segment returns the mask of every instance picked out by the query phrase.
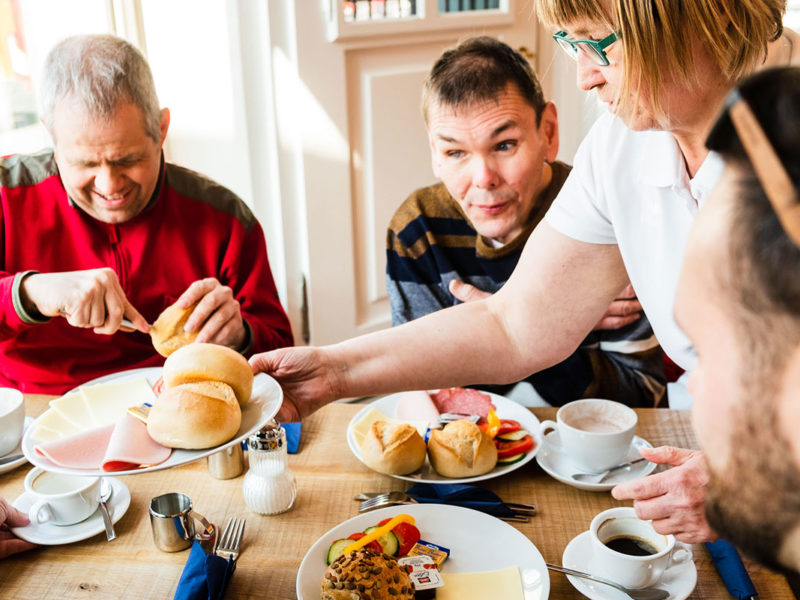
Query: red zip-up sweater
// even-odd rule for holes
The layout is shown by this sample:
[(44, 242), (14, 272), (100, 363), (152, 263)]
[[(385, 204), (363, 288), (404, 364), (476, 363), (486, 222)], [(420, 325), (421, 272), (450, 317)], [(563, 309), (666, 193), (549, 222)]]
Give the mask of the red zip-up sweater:
[(175, 302), (193, 281), (212, 276), (232, 289), (251, 334), (248, 352), (259, 352), (293, 344), (289, 321), (280, 303), (270, 269), (262, 227), (248, 208), (234, 193), (193, 171), (162, 162), (158, 186), (150, 203), (140, 214), (123, 224), (109, 224), (94, 219), (70, 201), (59, 176), (52, 149), (30, 155), (14, 155), (0, 160), (0, 385), (32, 393), (59, 394), (96, 377), (123, 370), (162, 365), (164, 359), (154, 351), (149, 334), (118, 332), (109, 336), (70, 326), (63, 317), (39, 322), (20, 307), (18, 290), (22, 274), (31, 270), (45, 273), (112, 267), (128, 299), (151, 324), (163, 309)]

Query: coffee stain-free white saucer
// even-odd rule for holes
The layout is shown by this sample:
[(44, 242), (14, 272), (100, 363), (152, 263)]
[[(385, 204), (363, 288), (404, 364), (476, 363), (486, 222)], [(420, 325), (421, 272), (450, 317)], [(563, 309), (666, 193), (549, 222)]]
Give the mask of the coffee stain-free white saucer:
[[(10, 471), (28, 462), (24, 455), (16, 460), (4, 464), (0, 464), (0, 474)], [(26, 416), (24, 421), (23, 432), (23, 437), (27, 430), (34, 421), (33, 417)], [(9, 453), (3, 456), (15, 455), (17, 454), (22, 455), (22, 451), (21, 447), (22, 439), (20, 441), (16, 447)], [(4, 458), (0, 455), (0, 459)]]
[[(553, 443), (554, 439), (558, 443), (558, 431), (551, 431), (545, 435), (542, 447), (536, 456), (536, 460), (543, 470), (558, 481), (586, 491), (608, 491), (618, 484), (648, 475), (654, 471), (657, 465), (648, 461), (644, 461), (612, 473), (601, 483), (580, 482), (570, 476), (583, 470), (575, 466), (563, 450), (559, 450)], [(631, 461), (641, 457), (639, 448), (653, 448), (649, 442), (638, 436), (634, 436), (627, 456), (622, 462)]]
[[(685, 600), (695, 588), (697, 581), (697, 570), (694, 561), (690, 560), (684, 563), (669, 568), (656, 586), (669, 592), (668, 600)], [(565, 549), (562, 558), (562, 566), (592, 574), (598, 573), (593, 568), (592, 559), (591, 535), (589, 531), (585, 531), (571, 540)], [(600, 583), (578, 577), (567, 575), (568, 579), (575, 589), (591, 600), (630, 600), (630, 596), (620, 591)]]
[[(83, 521), (69, 526), (61, 526), (46, 522), (41, 524), (31, 522), (28, 526), (11, 528), (12, 532), (18, 537), (27, 541), (42, 545), (57, 545), (73, 543), (87, 539), (105, 530), (100, 507), (94, 513)], [(131, 498), (130, 493), (126, 485), (116, 478), (106, 477), (113, 488), (112, 495), (108, 503), (109, 512), (113, 523), (117, 523), (126, 512), (130, 505)], [(26, 491), (11, 504), (26, 514), (34, 502), (34, 498)]]

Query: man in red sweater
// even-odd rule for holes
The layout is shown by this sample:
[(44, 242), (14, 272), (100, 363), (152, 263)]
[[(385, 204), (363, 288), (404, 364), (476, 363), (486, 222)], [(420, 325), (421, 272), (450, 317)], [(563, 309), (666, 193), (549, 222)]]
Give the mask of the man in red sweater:
[[(53, 48), (45, 62), (42, 90), (42, 118), (54, 142), (54, 149), (0, 160), (0, 384), (27, 392), (60, 393), (96, 377), (120, 370), (160, 365), (164, 359), (155, 353), (148, 334), (149, 325), (163, 309), (177, 301), (183, 308), (197, 303), (185, 329), (199, 332), (197, 341), (222, 344), (248, 354), (293, 344), (293, 338), (271, 274), (262, 228), (247, 206), (229, 190), (196, 173), (164, 161), (162, 148), (171, 118), (168, 109), (159, 106), (150, 69), (141, 53), (122, 39), (104, 35), (71, 37)], [(133, 322), (137, 331), (119, 330), (123, 316)]]

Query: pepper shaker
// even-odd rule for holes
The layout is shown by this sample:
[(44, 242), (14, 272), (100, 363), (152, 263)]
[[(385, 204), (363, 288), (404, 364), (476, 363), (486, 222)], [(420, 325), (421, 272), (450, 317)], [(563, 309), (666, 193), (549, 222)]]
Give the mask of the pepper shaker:
[(267, 515), (275, 515), (289, 510), (293, 505), (296, 495), (296, 483), (294, 475), (288, 465), (287, 443), (285, 431), (275, 419), (258, 431), (248, 437), (249, 469), (244, 478), (243, 485), (243, 494), (246, 505), (255, 512)]

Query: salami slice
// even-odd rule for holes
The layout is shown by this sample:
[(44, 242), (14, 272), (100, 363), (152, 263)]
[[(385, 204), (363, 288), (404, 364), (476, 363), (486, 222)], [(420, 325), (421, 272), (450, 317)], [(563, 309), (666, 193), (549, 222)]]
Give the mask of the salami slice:
[(482, 420), (488, 417), (489, 410), (496, 409), (491, 400), (490, 396), (482, 392), (473, 389), (461, 388), (450, 388), (443, 389), (431, 396), (436, 407), (440, 413), (451, 413), (474, 414), (480, 415)]

